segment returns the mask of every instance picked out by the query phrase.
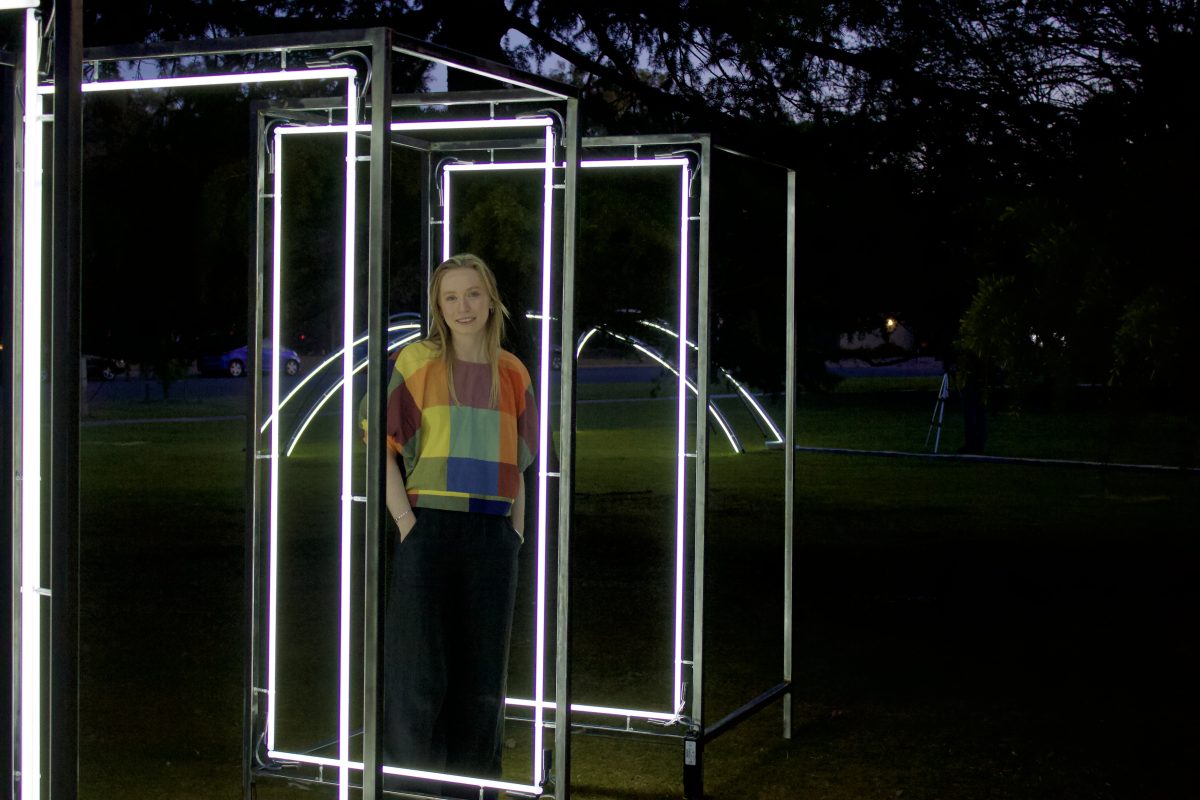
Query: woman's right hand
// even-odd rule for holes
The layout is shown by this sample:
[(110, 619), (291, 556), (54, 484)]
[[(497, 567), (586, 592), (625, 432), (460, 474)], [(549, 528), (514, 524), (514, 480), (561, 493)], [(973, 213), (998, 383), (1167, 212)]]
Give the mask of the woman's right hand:
[(398, 526), (400, 530), (401, 542), (405, 540), (414, 528), (416, 523), (416, 518), (413, 512), (404, 515), (400, 518), (396, 520)]

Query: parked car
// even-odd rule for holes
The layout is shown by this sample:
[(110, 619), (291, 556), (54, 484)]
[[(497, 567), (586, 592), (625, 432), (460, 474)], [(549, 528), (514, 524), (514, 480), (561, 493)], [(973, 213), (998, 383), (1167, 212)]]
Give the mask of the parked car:
[[(245, 345), (217, 355), (200, 356), (197, 360), (197, 368), (203, 374), (223, 374), (235, 377), (245, 377), (248, 358), (249, 347)], [(300, 371), (301, 359), (295, 351), (286, 347), (281, 347), (279, 353), (283, 371), (288, 375), (296, 375)], [(269, 372), (273, 362), (273, 350), (271, 342), (264, 341), (261, 356), (261, 367), (264, 372)]]
[(91, 355), (85, 355), (86, 375), (89, 380), (113, 380), (119, 375), (128, 373), (128, 363), (125, 359)]

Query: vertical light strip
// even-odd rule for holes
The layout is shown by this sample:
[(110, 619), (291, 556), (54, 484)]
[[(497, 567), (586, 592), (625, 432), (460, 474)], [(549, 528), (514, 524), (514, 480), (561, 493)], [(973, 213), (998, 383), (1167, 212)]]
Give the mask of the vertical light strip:
[[(277, 578), (279, 528), (278, 521), (279, 444), (278, 427), (272, 426), (270, 438), (268, 509), (269, 562), (268, 567), (268, 665), (267, 688), (268, 696), (267, 719), (267, 747), (272, 750), (275, 746), (276, 692), (276, 634), (278, 603)], [(277, 131), (274, 136), (273, 165), (272, 304), (272, 346), (277, 354), (280, 339), (282, 248), (282, 138)], [(279, 406), (279, 382), (277, 357), (273, 355), (272, 396), (272, 418), (277, 417)]]
[(25, 17), (23, 233), (22, 271), (21, 434), (21, 631), (20, 684), (20, 760), (22, 800), (39, 800), (41, 793), (41, 606), (41, 465), (42, 281), (42, 179), (43, 137), (41, 111), (43, 101), (37, 90), (40, 48), (39, 25), (35, 10), (29, 9)]
[[(543, 782), (542, 767), (545, 665), (546, 567), (546, 531), (549, 460), (549, 384), (551, 337), (551, 296), (552, 274), (551, 243), (552, 237), (555, 146), (553, 129), (548, 123), (545, 129), (544, 193), (543, 200), (542, 257), (539, 383), (539, 446), (537, 530), (537, 595), (536, 604), (537, 624), (535, 654), (535, 695), (533, 765), (533, 783), (538, 786)], [(563, 720), (556, 720), (556, 724), (563, 724)]]
[(451, 189), (450, 170), (443, 170), (442, 184), (442, 261), (450, 259), (451, 253), (450, 247), (451, 243)]
[(678, 711), (682, 706), (683, 631), (684, 555), (686, 512), (686, 467), (687, 447), (686, 430), (687, 408), (687, 342), (689, 291), (688, 273), (689, 177), (687, 166), (680, 168), (681, 181), (679, 237), (680, 241), (678, 349), (677, 444), (676, 550), (675, 555), (675, 646), (673, 693), (670, 708)]
[[(348, 800), (350, 771), (351, 586), (352, 528), (351, 521), (353, 504), (352, 479), (352, 447), (354, 439), (354, 405), (353, 401), (355, 278), (355, 216), (357, 151), (355, 127), (358, 117), (356, 80), (347, 81), (347, 118), (345, 170), (344, 295), (343, 324), (343, 354), (341, 488), (341, 600), (339, 726), (340, 754), (339, 800)], [(376, 113), (386, 113), (386, 110), (376, 109)]]

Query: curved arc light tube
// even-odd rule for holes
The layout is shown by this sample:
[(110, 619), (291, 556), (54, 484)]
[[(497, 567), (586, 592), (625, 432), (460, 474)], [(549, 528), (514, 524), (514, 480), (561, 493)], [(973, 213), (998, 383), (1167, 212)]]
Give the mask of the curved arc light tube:
[[(770, 415), (753, 396), (727, 369), (717, 366), (721, 373), (733, 385), (746, 406), (751, 410), (774, 435), (775, 439), (766, 441), (767, 444), (780, 444), (785, 440), (778, 426)], [(639, 324), (658, 330), (678, 340), (678, 334), (662, 324), (649, 320), (638, 320)], [(694, 351), (698, 352), (698, 346), (690, 341), (686, 341), (687, 345)]]
[[(626, 344), (650, 358), (662, 367), (678, 378), (680, 373), (673, 364), (658, 351), (635, 337), (623, 335), (603, 328), (593, 328), (577, 349), (577, 354), (582, 351), (582, 345), (587, 343), (593, 333), (601, 333)], [(725, 435), (732, 449), (739, 454), (745, 452), (740, 440), (725, 416), (715, 404), (710, 400), (708, 404), (708, 413)], [(698, 389), (689, 378), (686, 382), (686, 387), (694, 396), (698, 396)]]
[[(331, 386), (308, 411), (296, 431), (290, 439), (284, 456), (289, 458), (307, 428), (328, 402), (336, 395), (343, 385), (343, 379), (339, 378), (336, 383)], [(388, 345), (387, 351), (391, 352), (419, 338), (422, 334), (418, 331), (407, 335)], [(367, 365), (368, 361), (366, 356), (355, 365), (354, 374), (360, 373)]]
[[(339, 360), (342, 355), (342, 350), (340, 349), (327, 358), (300, 381), (279, 404), (280, 412), (293, 397), (297, 395), (303, 387), (325, 369)], [(388, 327), (388, 333), (393, 333), (402, 330), (418, 330), (422, 327), (420, 322), (410, 322)], [(260, 428), (260, 433), (265, 433), (267, 428), (274, 419), (274, 414), (270, 414)], [(365, 335), (354, 341), (353, 345), (357, 346), (367, 341), (368, 336)]]

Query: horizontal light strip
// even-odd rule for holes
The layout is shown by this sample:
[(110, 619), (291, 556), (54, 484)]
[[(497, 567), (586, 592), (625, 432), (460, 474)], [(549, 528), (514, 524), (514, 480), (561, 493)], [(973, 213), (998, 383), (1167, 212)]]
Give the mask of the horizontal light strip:
[[(640, 168), (666, 166), (675, 167), (685, 167), (689, 165), (687, 158), (669, 158), (667, 159), (617, 159), (585, 160), (580, 163), (583, 168)], [(447, 171), (494, 171), (541, 170), (545, 168), (545, 162), (489, 162), (487, 163), (455, 163), (446, 165), (443, 169)], [(556, 164), (556, 168), (563, 168), (562, 163)]]
[[(424, 130), (465, 130), (528, 127), (550, 127), (553, 121), (545, 116), (521, 119), (457, 120), (440, 120), (401, 122), (394, 122), (389, 125), (389, 129), (394, 132)], [(301, 125), (290, 125), (278, 127), (275, 132), (287, 135), (296, 135), (330, 133), (345, 133), (349, 127), (345, 124), (303, 126)], [(545, 169), (545, 163), (538, 162), (514, 162), (514, 168), (529, 169)], [(460, 167), (471, 167), (486, 168), (496, 166), (489, 164), (472, 165), (468, 164), (454, 164), (443, 168)], [(365, 133), (370, 131), (370, 124), (359, 124), (354, 126), (356, 131)]]
[[(525, 794), (541, 795), (543, 790), (540, 786), (481, 779), (386, 766), (382, 768), (385, 773), (453, 783), (466, 786), (478, 786)], [(277, 761), (286, 761), (338, 768), (345, 766), (352, 770), (363, 771), (363, 762), (341, 760), (341, 759), (293, 753), (269, 749), (266, 756)]]
[[(163, 78), (86, 82), (81, 87), (83, 92), (126, 91), (167, 88), (183, 88), (216, 85), (232, 85), (353, 78), (356, 74), (354, 70), (347, 68), (325, 68), (321, 69), (217, 75), (182, 76)], [(55, 87), (51, 85), (40, 85), (37, 90), (41, 94), (53, 94)]]
[(0, 10), (10, 10), (33, 9), (40, 6), (40, 0), (0, 0)]
[[(679, 715), (671, 713), (580, 704), (571, 704), (570, 709), (575, 712), (664, 721), (674, 721), (679, 719)], [(506, 704), (512, 706), (533, 708), (537, 706), (537, 702), (533, 700), (514, 698), (506, 698)], [(545, 702), (541, 704), (544, 709), (551, 710), (555, 709), (555, 704), (550, 702)]]

